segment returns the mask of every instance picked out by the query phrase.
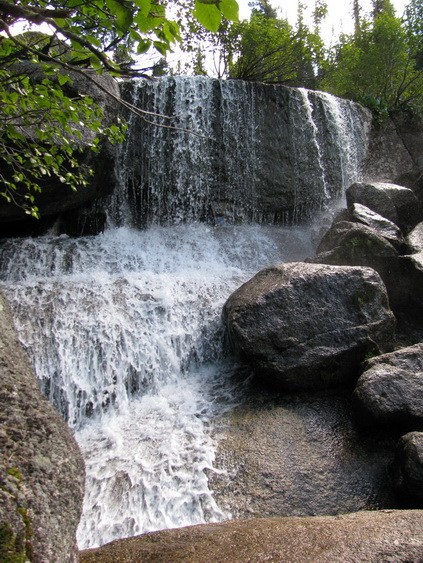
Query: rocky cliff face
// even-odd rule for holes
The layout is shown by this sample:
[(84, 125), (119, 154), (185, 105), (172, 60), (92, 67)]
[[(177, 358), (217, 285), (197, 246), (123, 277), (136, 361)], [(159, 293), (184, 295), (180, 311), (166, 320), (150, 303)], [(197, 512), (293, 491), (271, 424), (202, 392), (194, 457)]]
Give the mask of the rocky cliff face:
[(35, 376), (26, 355), (18, 341), (8, 304), (0, 293), (0, 517), (0, 561), (24, 561), (57, 563), (74, 562), (77, 558), (76, 554), (75, 535), (81, 512), (84, 482), (84, 464), (77, 445), (68, 427), (52, 406), (41, 394), (37, 386)]
[[(368, 150), (371, 114), (356, 104), (322, 93), (279, 86), (197, 78), (167, 78), (156, 81), (127, 82), (122, 89), (123, 96), (140, 109), (152, 112), (143, 118), (127, 115), (130, 125), (127, 140), (118, 157), (110, 146), (104, 145), (100, 155), (86, 153), (80, 165), (91, 165), (96, 172), (89, 186), (75, 193), (63, 186), (47, 185), (38, 203), (43, 218), (41, 222), (28, 221), (20, 210), (0, 201), (0, 231), (4, 234), (35, 234), (44, 230), (59, 218), (57, 229), (72, 235), (89, 234), (101, 231), (104, 223), (104, 204), (114, 211), (115, 220), (120, 221), (121, 203), (125, 199), (134, 224), (143, 226), (153, 223), (167, 224), (195, 220), (218, 224), (249, 221), (292, 224), (307, 221), (331, 199), (340, 195), (351, 183), (360, 179), (396, 182), (421, 191), (421, 160), (422, 124), (404, 115), (395, 115), (380, 127), (372, 128)], [(105, 122), (110, 121), (122, 108), (87, 80), (75, 77), (74, 90), (87, 93), (106, 109)], [(119, 97), (118, 84), (109, 76), (99, 78), (102, 85)], [(104, 197), (113, 192), (113, 199), (104, 203)], [(121, 192), (116, 193), (116, 173)]]
[(146, 123), (139, 119), (132, 119), (119, 164), (121, 198), (129, 202), (133, 222), (140, 225), (169, 224), (194, 220), (217, 224), (244, 222), (295, 224), (307, 221), (331, 199), (342, 194), (343, 190), (359, 175), (367, 147), (367, 137), (371, 118), (368, 112), (356, 104), (323, 93), (294, 88), (237, 81), (222, 81), (199, 77), (168, 77), (158, 81), (131, 82), (125, 85), (123, 96), (134, 105), (152, 112), (148, 120), (161, 125)]
[(392, 115), (385, 123), (378, 126), (373, 126), (370, 137), (369, 149), (364, 166), (363, 178), (368, 181), (392, 182), (412, 189), (423, 202), (423, 119), (401, 112)]
[[(356, 104), (323, 93), (287, 87), (203, 78), (166, 77), (157, 81), (129, 82), (123, 86), (123, 96), (136, 107), (151, 112), (142, 118), (127, 114), (130, 125), (126, 141), (117, 158), (106, 144), (98, 157), (87, 152), (80, 164), (93, 166), (95, 174), (88, 188), (73, 193), (61, 185), (47, 185), (38, 202), (43, 219), (41, 223), (28, 222), (21, 211), (0, 202), (0, 223), (4, 235), (38, 233), (60, 218), (59, 231), (73, 234), (90, 233), (100, 228), (98, 207), (114, 210), (114, 219), (119, 223), (123, 199), (131, 213), (131, 223), (138, 225), (179, 223), (195, 220), (216, 224), (252, 221), (267, 223), (297, 224), (309, 220), (333, 198), (339, 196), (350, 183), (358, 179), (367, 148), (371, 117), (369, 112)], [(88, 94), (106, 109), (106, 122), (120, 109), (90, 82), (79, 79), (74, 82), (75, 90)], [(100, 78), (102, 85), (117, 95), (117, 84), (108, 76)], [(114, 190), (117, 173), (120, 190), (106, 203), (100, 201)]]

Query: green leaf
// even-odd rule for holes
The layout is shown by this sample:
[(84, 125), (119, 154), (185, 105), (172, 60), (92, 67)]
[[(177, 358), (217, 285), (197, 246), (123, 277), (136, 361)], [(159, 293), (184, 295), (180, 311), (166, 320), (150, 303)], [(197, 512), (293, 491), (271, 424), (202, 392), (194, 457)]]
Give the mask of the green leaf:
[(167, 53), (168, 49), (168, 45), (169, 44), (158, 41), (154, 41), (153, 44), (156, 49), (160, 54), (164, 55)]
[(146, 33), (158, 27), (165, 21), (164, 18), (152, 16), (144, 16), (140, 13), (138, 13), (135, 19), (138, 29), (142, 33)]
[(226, 19), (233, 21), (238, 21), (239, 17), (239, 9), (238, 4), (236, 0), (221, 0), (219, 3), (219, 8)]
[(140, 54), (147, 52), (150, 47), (152, 43), (150, 40), (146, 40), (144, 41), (140, 41), (138, 44), (137, 49), (137, 53)]
[(181, 41), (180, 29), (179, 25), (175, 22), (171, 20), (170, 19), (167, 23), (168, 27), (174, 38), (174, 40)]
[(152, 3), (151, 0), (135, 0), (135, 2), (139, 9), (139, 13), (143, 16), (146, 17), (149, 15), (151, 8)]
[(62, 74), (58, 74), (58, 81), (60, 85), (61, 86), (62, 86), (67, 83), (70, 82), (70, 77)]
[(170, 29), (168, 24), (166, 21), (163, 25), (162, 30), (162, 38), (168, 43), (169, 43), (173, 42), (175, 38), (174, 35)]
[(133, 21), (133, 15), (131, 9), (125, 4), (116, 0), (107, 0), (107, 4), (111, 12), (115, 14), (116, 20), (116, 28), (121, 34), (125, 34), (127, 32)]
[(215, 4), (205, 4), (199, 0), (195, 0), (195, 4), (194, 15), (201, 24), (209, 31), (216, 32), (219, 28), (221, 21), (221, 12)]

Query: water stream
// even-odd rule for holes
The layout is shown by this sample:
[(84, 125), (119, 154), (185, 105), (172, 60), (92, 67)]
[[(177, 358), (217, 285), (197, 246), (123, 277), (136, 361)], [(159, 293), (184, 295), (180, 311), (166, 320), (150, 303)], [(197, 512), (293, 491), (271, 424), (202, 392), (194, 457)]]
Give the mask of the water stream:
[(184, 225), (137, 231), (124, 227), (112, 229), (96, 237), (76, 239), (48, 236), (36, 240), (8, 241), (3, 246), (3, 263), (9, 265), (4, 286), (14, 309), (20, 338), (32, 357), (42, 390), (75, 429), (87, 465), (87, 489), (83, 516), (78, 535), (81, 548), (101, 544), (116, 538), (161, 528), (218, 520), (228, 516), (218, 508), (208, 487), (207, 470), (213, 471), (214, 446), (209, 430), (212, 418), (235, 401), (227, 381), (228, 369), (222, 354), (220, 312), (226, 297), (259, 268), (269, 263), (302, 258), (311, 253), (310, 230), (259, 226), (211, 227), (204, 225)]
[[(183, 126), (202, 133), (188, 138), (180, 130), (172, 135), (172, 163), (164, 130), (147, 128), (141, 139), (130, 129), (118, 172), (122, 188), (108, 201), (109, 229), (97, 236), (76, 239), (52, 234), (35, 239), (6, 240), (1, 243), (1, 280), (13, 309), (20, 338), (32, 358), (41, 389), (73, 428), (86, 460), (87, 475), (83, 517), (77, 534), (80, 548), (93, 547), (118, 538), (153, 530), (223, 519), (231, 516), (217, 505), (210, 490), (208, 475), (213, 472), (216, 447), (212, 434), (213, 419), (236, 403), (237, 397), (228, 377), (233, 368), (222, 347), (221, 308), (228, 296), (242, 283), (267, 264), (303, 259), (313, 252), (314, 227), (256, 224), (254, 212), (257, 192), (258, 124), (262, 116), (258, 97), (249, 86), (221, 82), (223, 129), (230, 157), (225, 173), (226, 182), (237, 194), (231, 202), (232, 224), (229, 215), (211, 225), (199, 222), (216, 182), (209, 140), (215, 128), (209, 115), (217, 113), (209, 90), (216, 87), (216, 81), (171, 79), (147, 87), (156, 112), (168, 112), (170, 89), (177, 92), (177, 115), (185, 115)], [(325, 171), (325, 150), (320, 148), (319, 122), (312, 125), (312, 149), (307, 158), (315, 158), (314, 170)], [(296, 150), (301, 154), (298, 100), (303, 106), (308, 94), (293, 91), (297, 127)], [(344, 126), (331, 102), (325, 106), (331, 128)], [(340, 173), (348, 182), (359, 175), (358, 161)], [(325, 177), (313, 183), (323, 187), (322, 202), (332, 198)], [(231, 150), (240, 125), (233, 115), (242, 116), (241, 128), (244, 141)], [(308, 103), (302, 119), (308, 128), (315, 111)], [(325, 102), (323, 95), (310, 94), (315, 107)], [(142, 145), (144, 149), (140, 165), (133, 157)], [(247, 97), (236, 105), (235, 99), (241, 89)], [(239, 218), (249, 216), (249, 224), (236, 224)], [(149, 188), (143, 191), (147, 176)], [(141, 224), (150, 228), (138, 230)]]

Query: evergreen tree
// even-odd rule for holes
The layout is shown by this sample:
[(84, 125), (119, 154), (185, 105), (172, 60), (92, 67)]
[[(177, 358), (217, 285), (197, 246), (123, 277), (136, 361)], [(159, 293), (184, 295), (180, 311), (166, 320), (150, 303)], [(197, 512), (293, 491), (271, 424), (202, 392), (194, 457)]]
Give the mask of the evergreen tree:
[(250, 2), (249, 5), (252, 9), (252, 14), (259, 14), (267, 18), (272, 19), (277, 19), (277, 11), (272, 6), (268, 0), (255, 0), (254, 2)]
[(423, 111), (423, 74), (416, 63), (416, 45), (414, 32), (409, 27), (408, 31), (401, 19), (393, 15), (392, 3), (388, 1), (380, 2), (374, 0), (374, 16), (372, 22), (364, 22), (359, 33), (351, 36), (343, 36), (333, 55), (325, 76), (319, 86), (339, 96), (349, 97), (370, 107), (380, 119), (391, 110), (409, 108), (419, 111)]
[(354, 33), (356, 40), (360, 36), (361, 30), (361, 21), (360, 14), (362, 10), (361, 6), (360, 5), (359, 0), (353, 0), (353, 8), (352, 13), (354, 21)]
[(372, 0), (372, 17), (374, 21), (379, 15), (384, 14), (388, 14), (392, 17), (396, 16), (395, 15), (395, 11), (391, 0)]

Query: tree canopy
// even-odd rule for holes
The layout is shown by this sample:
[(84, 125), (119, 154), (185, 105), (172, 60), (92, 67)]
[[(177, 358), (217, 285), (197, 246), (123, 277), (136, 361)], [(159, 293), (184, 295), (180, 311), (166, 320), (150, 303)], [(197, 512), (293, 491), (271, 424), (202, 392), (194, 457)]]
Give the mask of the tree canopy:
[(254, 0), (250, 5), (252, 9), (249, 20), (228, 24), (223, 34), (216, 36), (225, 64), (226, 75), (230, 78), (292, 85), (319, 89), (360, 102), (371, 108), (380, 120), (390, 111), (404, 109), (423, 112), (423, 10), (421, 0), (410, 0), (404, 17), (398, 17), (390, 0), (372, 0), (370, 13), (366, 14), (360, 0), (350, 0), (351, 14), (354, 24), (354, 31), (351, 35), (341, 34), (331, 48), (325, 45), (321, 35), (321, 27), (328, 13), (327, 3), (323, 0), (314, 0), (307, 19), (305, 14), (306, 6), (304, 2), (298, 2), (297, 20), (294, 25), (285, 18), (280, 18), (269, 0)]
[[(352, 36), (342, 36), (339, 43), (329, 56), (326, 64), (325, 75), (320, 84), (321, 88), (340, 96), (349, 97), (373, 109), (379, 118), (390, 111), (398, 109), (412, 109), (416, 111), (423, 111), (423, 70), (418, 66), (419, 48), (421, 44), (413, 27), (422, 18), (403, 20), (395, 16), (391, 1), (373, 1), (373, 17), (371, 21), (362, 21)], [(414, 0), (409, 4), (409, 9), (418, 4)]]

